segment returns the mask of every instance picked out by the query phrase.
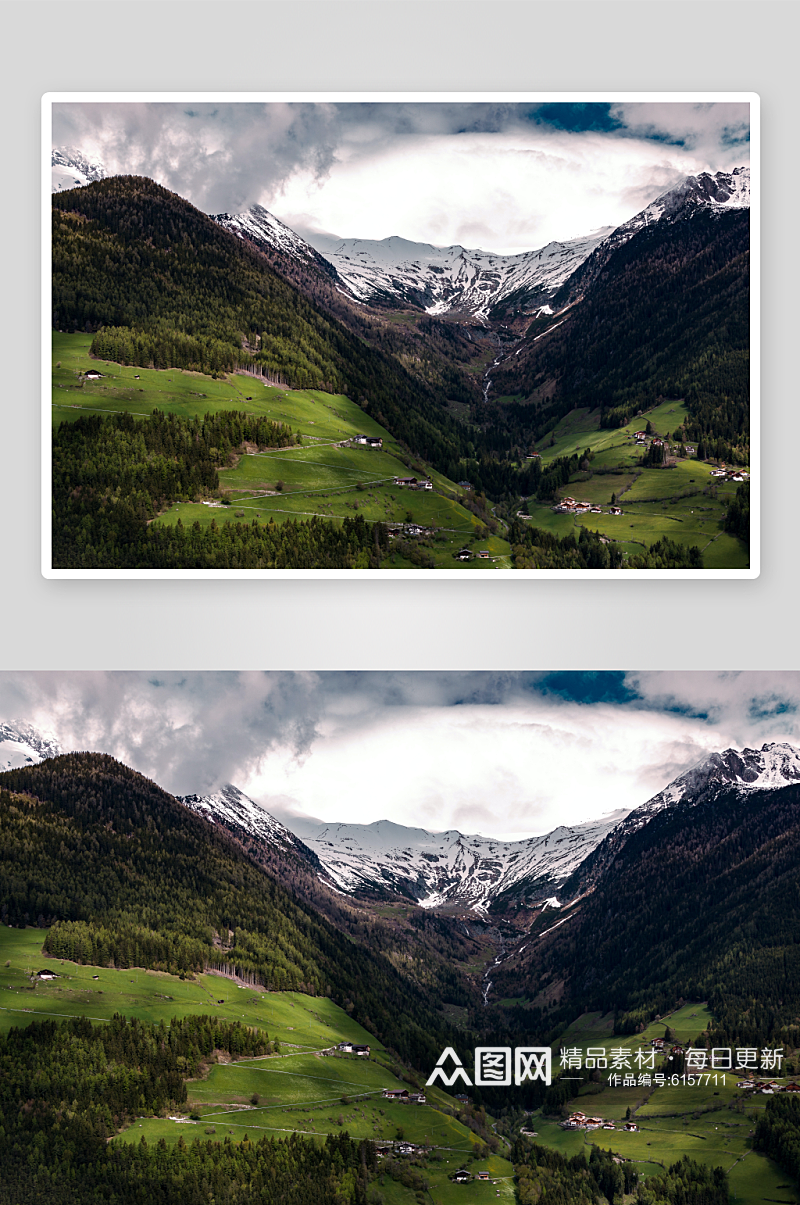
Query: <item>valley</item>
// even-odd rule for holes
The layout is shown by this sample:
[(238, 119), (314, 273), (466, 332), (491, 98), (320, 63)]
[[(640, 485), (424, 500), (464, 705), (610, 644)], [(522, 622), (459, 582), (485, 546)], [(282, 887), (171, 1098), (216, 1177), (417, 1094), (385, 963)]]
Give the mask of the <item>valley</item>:
[[(0, 966), (0, 1033), (13, 1051), (32, 1023), (42, 1024), (41, 1042), (57, 1043), (64, 1026), (83, 1044), (109, 1037), (124, 1065), (126, 1033), (159, 1064), (181, 1042), (169, 1089), (157, 1080), (126, 1103), (96, 1117), (104, 1150), (160, 1151), (154, 1158), (201, 1159), (228, 1140), (246, 1157), (262, 1138), (290, 1138), (330, 1151), (332, 1142), (369, 1140), (380, 1153), (368, 1183), (387, 1203), (448, 1205), (462, 1194), (525, 1201), (532, 1181), (547, 1175), (634, 1176), (657, 1185), (678, 1159), (690, 1158), (695, 1178), (722, 1170), (731, 1202), (797, 1201), (798, 1185), (753, 1143), (770, 1101), (787, 1098), (798, 1064), (792, 892), (800, 756), (788, 742), (716, 753), (679, 775), (638, 808), (593, 829), (556, 830), (547, 838), (507, 844), (387, 825), (309, 827), (296, 835), (234, 787), (180, 801), (105, 754), (65, 754), (29, 726), (3, 724), (3, 754), (14, 765), (0, 780)], [(456, 885), (465, 877), (462, 853), (482, 854), (471, 900), (457, 889), (422, 908), (404, 892), (404, 874), (377, 890), (381, 868), (439, 853), (449, 843), (461, 852), (449, 868)], [(517, 1046), (525, 1041), (552, 1051), (553, 1083), (476, 1084), (472, 1048)], [(437, 1056), (449, 1045), (461, 1053), (469, 1077), (464, 1092), (428, 1081)], [(91, 1072), (99, 1092), (119, 1101), (122, 1069), (112, 1060)], [(688, 1050), (707, 1063), (709, 1047), (737, 1055), (694, 1075)], [(57, 1077), (67, 1077), (68, 1046), (57, 1046)], [(527, 849), (531, 861), (509, 877), (496, 864), (512, 866)], [(424, 1094), (424, 1104), (385, 1096), (403, 1090)], [(405, 889), (423, 886), (405, 867)], [(450, 1178), (463, 1167), (469, 1190)], [(595, 1147), (611, 1153), (603, 1171)], [(548, 886), (566, 902), (541, 897)], [(591, 1162), (558, 1163), (585, 1153)], [(611, 1010), (593, 1003), (611, 994)], [(3, 1064), (18, 1078), (22, 1064)]]
[[(738, 536), (725, 530), (725, 518), (742, 480), (749, 481), (749, 465), (728, 468), (729, 476), (722, 476), (724, 461), (710, 458), (701, 461), (671, 436), (687, 419), (685, 404), (679, 401), (662, 402), (614, 430), (600, 428), (600, 411), (575, 410), (558, 422), (539, 453), (544, 470), (561, 458), (578, 457), (580, 462), (566, 484), (558, 488), (556, 506), (569, 496), (601, 508), (600, 512), (555, 510), (553, 504), (528, 499), (523, 512), (532, 525), (562, 537), (589, 528), (620, 548), (624, 556), (636, 555), (665, 537), (687, 547), (698, 547), (705, 568), (746, 568), (750, 561), (747, 546)], [(667, 465), (651, 467), (642, 464), (642, 456), (654, 439), (662, 439)], [(636, 433), (649, 425), (654, 433), (650, 439), (637, 440)], [(621, 513), (611, 513), (612, 504)]]
[[(100, 1025), (119, 1012), (149, 1023), (209, 1014), (262, 1031), (279, 1044), (279, 1052), (257, 1058), (213, 1055), (200, 1078), (189, 1081), (187, 1103), (167, 1116), (140, 1118), (121, 1130), (116, 1142), (155, 1145), (163, 1139), (169, 1146), (195, 1139), (240, 1142), (295, 1134), (314, 1141), (345, 1132), (353, 1139), (374, 1141), (393, 1171), (379, 1173), (378, 1185), (388, 1204), (413, 1205), (419, 1189), (396, 1178), (404, 1167), (424, 1178), (423, 1200), (433, 1205), (448, 1205), (463, 1199), (516, 1200), (509, 1142), (519, 1139), (519, 1129), (536, 1135), (530, 1140), (568, 1157), (590, 1152), (593, 1143), (631, 1163), (646, 1181), (686, 1155), (709, 1168), (722, 1167), (728, 1174), (731, 1201), (752, 1205), (771, 1200), (790, 1204), (800, 1199), (798, 1189), (771, 1160), (752, 1150), (752, 1134), (769, 1098), (740, 1092), (731, 1073), (706, 1088), (674, 1085), (641, 1089), (604, 1086), (583, 1073), (578, 1092), (561, 1111), (546, 1107), (520, 1114), (514, 1110), (486, 1114), (487, 1133), (494, 1150), (468, 1124), (473, 1110), (400, 1063), (376, 1039), (327, 999), (258, 989), (212, 973), (182, 978), (139, 968), (120, 970), (55, 960), (42, 953), (43, 930), (0, 928), (0, 1033), (33, 1020), (83, 1016)], [(634, 1052), (669, 1031), (682, 1043), (690, 1042), (711, 1019), (705, 1005), (688, 1004), (656, 1021), (634, 1038), (613, 1036), (613, 1015), (581, 1015), (552, 1044), (555, 1069), (565, 1048), (574, 1059), (597, 1049)], [(614, 1125), (614, 1130), (563, 1129), (563, 1115), (580, 1110)], [(423, 1090), (427, 1104), (417, 1105), (384, 1099), (384, 1091)], [(490, 1183), (473, 1182), (469, 1189), (451, 1182), (452, 1173), (463, 1166), (474, 1176), (488, 1171)], [(325, 1054), (342, 1041), (370, 1045), (369, 1059), (352, 1054)], [(50, 981), (36, 980), (42, 966), (58, 976)], [(638, 1125), (634, 1133), (623, 1129), (627, 1116)], [(421, 1149), (403, 1155), (403, 1143)]]
[[(259, 205), (241, 214), (203, 215), (182, 198), (141, 177), (107, 177), (83, 156), (54, 153), (53, 419), (63, 493), (55, 497), (60, 521), (56, 568), (123, 567), (132, 555), (140, 568), (326, 568), (442, 571), (699, 570), (742, 572), (749, 570), (749, 168), (689, 177), (620, 227), (510, 257), (407, 241), (317, 238), (313, 246)], [(239, 446), (227, 461), (209, 446), (216, 489), (130, 494), (134, 470), (117, 508), (107, 505), (120, 478), (92, 479), (115, 414), (131, 414), (139, 423), (157, 407), (180, 419), (232, 413), (230, 406), (289, 426), (303, 442), (290, 448)], [(60, 423), (73, 422), (85, 446), (71, 448)], [(403, 476), (430, 483), (431, 489), (394, 488)], [(65, 190), (65, 175), (74, 159), (75, 178), (91, 182)], [(357, 516), (363, 525), (341, 537), (340, 526)], [(359, 436), (383, 441), (380, 447), (352, 443)], [(74, 421), (91, 416), (105, 420), (94, 428)], [(260, 528), (273, 522), (280, 531), (270, 540)], [(297, 534), (282, 531), (289, 519), (300, 525)], [(217, 513), (211, 502), (239, 509)], [(232, 517), (251, 529), (232, 531)]]

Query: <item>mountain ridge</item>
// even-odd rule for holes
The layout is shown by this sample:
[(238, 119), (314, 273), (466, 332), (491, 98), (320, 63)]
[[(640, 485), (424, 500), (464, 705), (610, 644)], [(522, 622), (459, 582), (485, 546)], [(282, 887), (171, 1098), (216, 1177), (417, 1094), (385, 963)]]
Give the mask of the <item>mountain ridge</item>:
[[(535, 313), (568, 287), (568, 301), (575, 301), (575, 286), (567, 283), (592, 258), (601, 263), (643, 227), (664, 220), (671, 221), (699, 207), (714, 209), (748, 207), (750, 202), (750, 168), (744, 165), (731, 170), (686, 177), (680, 184), (660, 194), (642, 210), (617, 227), (606, 226), (576, 238), (553, 241), (528, 251), (509, 255), (454, 244), (442, 247), (394, 235), (380, 240), (315, 233), (304, 238), (258, 203), (242, 213), (223, 212), (210, 215), (213, 221), (243, 239), (266, 245), (327, 274), (340, 292), (358, 304), (397, 306), (407, 304), (432, 316), (446, 315), (487, 325), (494, 309), (513, 302), (518, 310)], [(91, 161), (75, 148), (57, 148), (52, 151), (53, 192), (107, 178), (102, 163)], [(591, 275), (580, 280), (583, 289)]]

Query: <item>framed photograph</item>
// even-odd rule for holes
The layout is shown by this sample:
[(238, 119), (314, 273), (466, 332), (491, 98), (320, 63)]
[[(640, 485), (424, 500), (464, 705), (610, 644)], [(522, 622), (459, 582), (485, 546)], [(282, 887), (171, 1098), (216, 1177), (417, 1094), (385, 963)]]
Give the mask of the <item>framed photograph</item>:
[(477, 1198), (532, 1201), (540, 1187), (555, 1183), (564, 1201), (633, 1199), (669, 1202), (788, 1201), (797, 1176), (800, 970), (800, 675), (796, 672), (164, 672), (0, 673), (0, 1046), (3, 1062), (3, 1180), (21, 1203), (42, 1199), (37, 1186), (69, 1168), (70, 1200), (132, 1202), (243, 1199), (265, 1202), (436, 1203)]
[(43, 100), (43, 494), (42, 571), (46, 577), (393, 577), (432, 578), (603, 577), (754, 578), (760, 573), (758, 331), (759, 100), (753, 93), (344, 94), (65, 94)]

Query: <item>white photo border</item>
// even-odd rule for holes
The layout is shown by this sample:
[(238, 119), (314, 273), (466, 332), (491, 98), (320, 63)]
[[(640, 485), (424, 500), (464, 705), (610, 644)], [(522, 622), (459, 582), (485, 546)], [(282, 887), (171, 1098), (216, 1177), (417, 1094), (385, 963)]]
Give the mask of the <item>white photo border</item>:
[[(41, 316), (42, 430), (41, 463), (41, 574), (46, 579), (146, 580), (150, 579), (271, 580), (279, 578), (455, 580), (584, 579), (679, 579), (754, 579), (760, 576), (761, 527), (760, 330), (760, 96), (753, 92), (638, 92), (605, 90), (590, 92), (203, 92), (48, 92), (42, 97), (41, 216), (42, 301)], [(603, 103), (618, 102), (748, 103), (750, 107), (751, 216), (750, 355), (751, 493), (750, 566), (746, 569), (640, 569), (636, 570), (498, 569), (491, 573), (484, 570), (454, 569), (411, 570), (327, 569), (208, 570), (200, 569), (55, 569), (52, 565), (52, 273), (51, 204), (52, 106), (63, 103), (410, 103), (541, 103), (564, 102)]]

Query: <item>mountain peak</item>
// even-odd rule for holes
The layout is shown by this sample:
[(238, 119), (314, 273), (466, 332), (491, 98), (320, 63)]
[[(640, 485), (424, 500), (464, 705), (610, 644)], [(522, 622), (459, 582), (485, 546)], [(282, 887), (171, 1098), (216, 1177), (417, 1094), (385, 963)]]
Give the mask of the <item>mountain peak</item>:
[(48, 758), (59, 756), (63, 751), (59, 744), (53, 739), (46, 736), (28, 724), (23, 724), (0, 722), (0, 770), (16, 769), (23, 766), (36, 764)]
[(744, 748), (740, 750), (729, 748), (719, 753), (713, 753), (680, 775), (643, 805), (632, 812), (623, 825), (629, 832), (643, 826), (659, 811), (714, 789), (732, 786), (742, 790), (779, 788), (800, 780), (800, 750), (786, 742), (766, 743), (759, 749)]
[(82, 186), (106, 178), (105, 166), (98, 160), (92, 160), (76, 148), (63, 147), (53, 149), (51, 157), (52, 177), (51, 192), (58, 192)]

